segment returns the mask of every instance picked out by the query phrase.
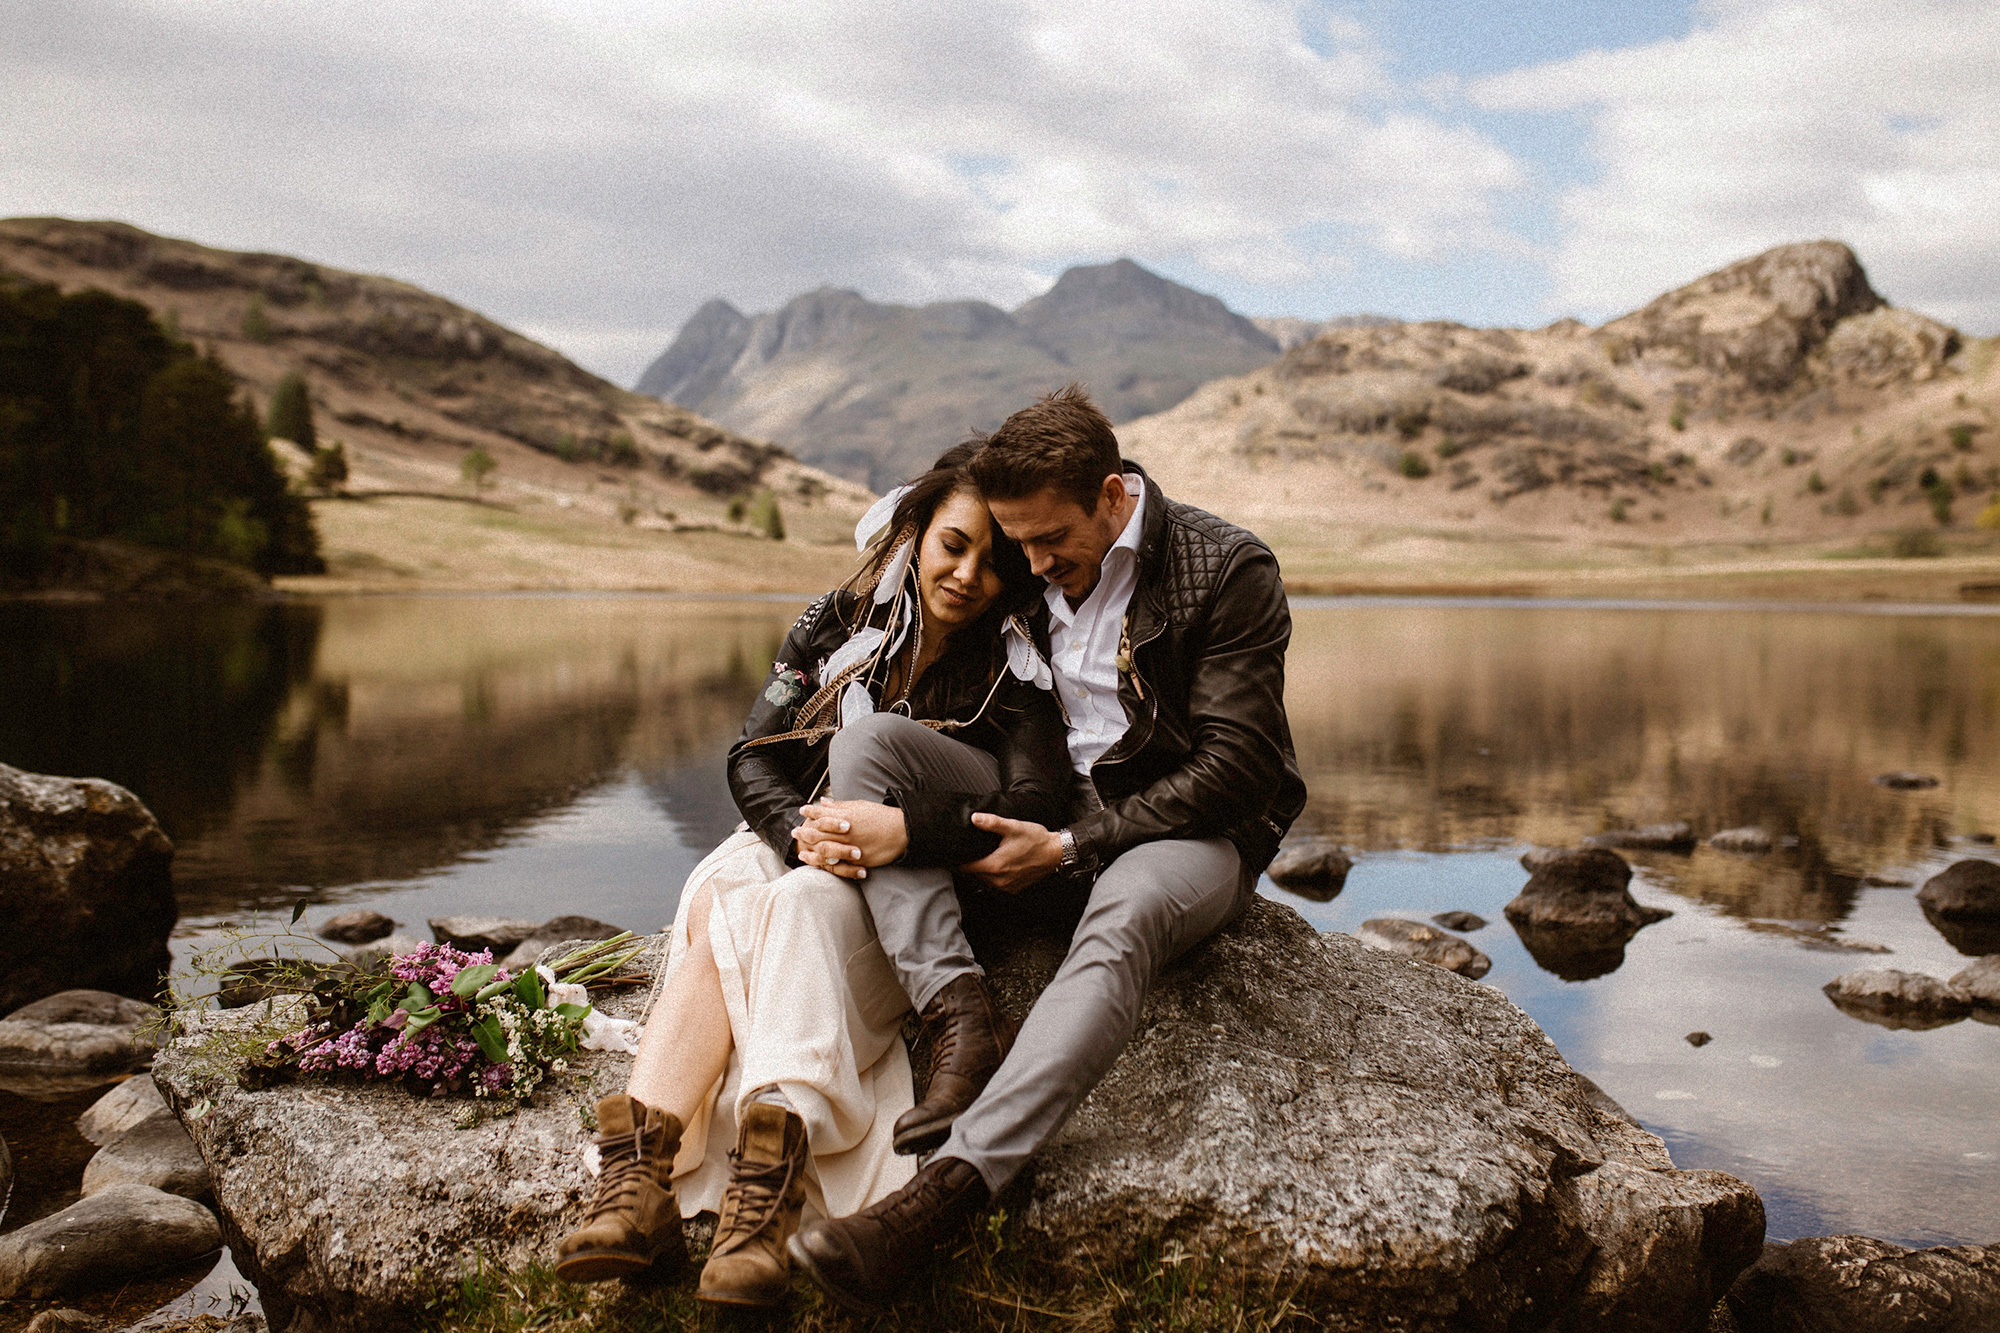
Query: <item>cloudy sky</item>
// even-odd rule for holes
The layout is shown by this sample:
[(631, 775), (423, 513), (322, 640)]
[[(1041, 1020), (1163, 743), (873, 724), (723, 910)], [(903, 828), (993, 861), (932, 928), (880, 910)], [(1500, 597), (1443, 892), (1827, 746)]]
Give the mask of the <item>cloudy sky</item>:
[(277, 251), (414, 281), (546, 340), (601, 373), (628, 384), (702, 300), (719, 295), (752, 312), (822, 284), (901, 302), (971, 295), (1014, 306), (1071, 264), (1129, 256), (1254, 314), (1379, 314), (1518, 325), (1614, 315), (1713, 267), (1779, 242), (1831, 236), (1853, 243), (1885, 296), (1983, 334), (2000, 324), (2000, 5), (1981, 0), (1162, 0), (980, 0), (969, 2), (678, 0), (0, 0), (0, 213), (108, 217), (215, 245)]

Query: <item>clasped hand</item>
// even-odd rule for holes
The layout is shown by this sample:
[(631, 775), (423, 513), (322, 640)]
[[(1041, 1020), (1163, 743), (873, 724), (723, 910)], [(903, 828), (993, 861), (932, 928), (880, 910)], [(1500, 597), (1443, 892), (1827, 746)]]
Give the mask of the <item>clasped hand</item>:
[(902, 810), (875, 802), (848, 800), (822, 800), (800, 808), (804, 821), (792, 831), (800, 862), (852, 879), (866, 879), (867, 867), (890, 864), (902, 857), (908, 846), (907, 828)]

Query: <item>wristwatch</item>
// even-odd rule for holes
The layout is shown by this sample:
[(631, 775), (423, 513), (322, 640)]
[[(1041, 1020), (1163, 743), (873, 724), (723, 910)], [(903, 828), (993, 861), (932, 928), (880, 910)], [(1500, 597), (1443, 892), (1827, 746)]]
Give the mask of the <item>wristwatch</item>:
[(1073, 831), (1067, 827), (1059, 831), (1060, 856), (1058, 868), (1063, 875), (1072, 877), (1087, 873), (1091, 866), (1090, 861), (1079, 847)]

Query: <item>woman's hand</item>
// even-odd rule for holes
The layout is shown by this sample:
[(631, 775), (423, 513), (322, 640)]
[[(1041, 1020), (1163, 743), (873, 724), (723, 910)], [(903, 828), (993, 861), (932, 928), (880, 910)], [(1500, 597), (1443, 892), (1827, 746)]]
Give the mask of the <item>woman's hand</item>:
[(902, 810), (875, 802), (824, 800), (801, 808), (805, 821), (792, 832), (802, 862), (848, 878), (866, 878), (866, 867), (889, 864), (901, 858), (908, 846), (907, 828)]

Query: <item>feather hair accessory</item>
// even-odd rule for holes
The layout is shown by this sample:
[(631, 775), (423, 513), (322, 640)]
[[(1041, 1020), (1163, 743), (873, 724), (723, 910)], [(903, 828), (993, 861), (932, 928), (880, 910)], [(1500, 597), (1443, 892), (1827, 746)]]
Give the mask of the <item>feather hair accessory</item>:
[(854, 533), (857, 551), (865, 552), (868, 548), (888, 527), (893, 518), (896, 507), (911, 488), (908, 484), (892, 489), (870, 505), (857, 524)]
[(1036, 646), (1022, 618), (1018, 614), (1008, 617), (1002, 632), (1007, 653), (1009, 668), (1018, 679), (1044, 690), (1052, 690), (1053, 680), (1051, 668)]

